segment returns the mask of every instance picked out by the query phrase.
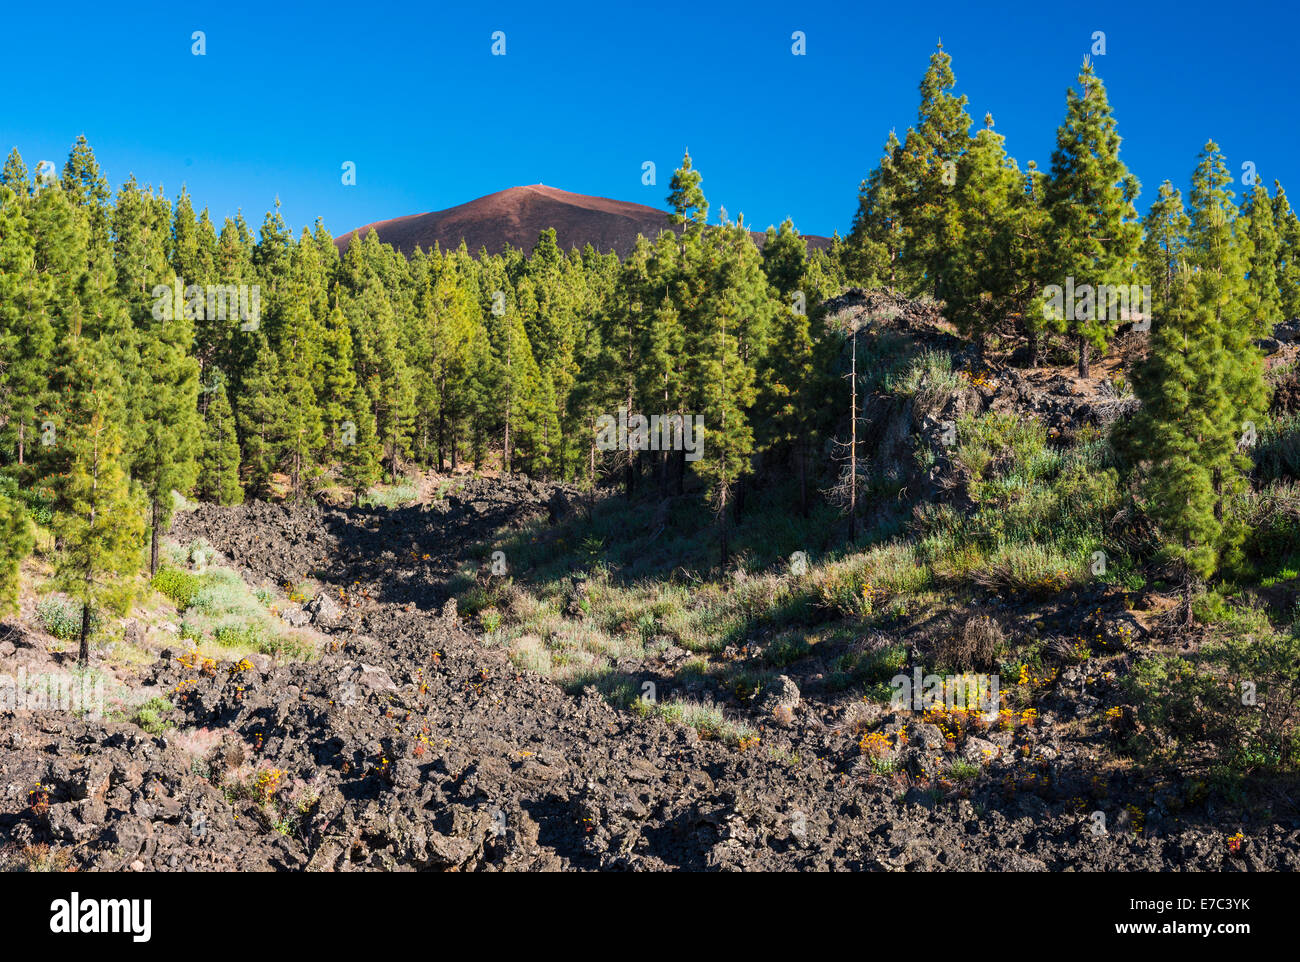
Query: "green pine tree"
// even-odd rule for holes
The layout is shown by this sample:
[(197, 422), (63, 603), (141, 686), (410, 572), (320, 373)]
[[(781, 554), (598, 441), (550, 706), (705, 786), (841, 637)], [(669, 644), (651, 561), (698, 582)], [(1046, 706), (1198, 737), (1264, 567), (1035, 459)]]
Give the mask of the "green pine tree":
[(223, 505), (241, 504), (245, 496), (240, 483), (240, 452), (234, 414), (229, 401), (224, 374), (217, 368), (213, 368), (205, 392), (207, 399), (204, 419), (203, 446), (198, 465), (198, 474), (195, 490), (198, 497)]
[(60, 485), (61, 509), (54, 518), (53, 532), (62, 549), (55, 564), (54, 585), (82, 604), (79, 661), (84, 667), (89, 662), (89, 633), (95, 610), (105, 606), (124, 611), (131, 598), (130, 582), (122, 580), (139, 568), (145, 525), (139, 500), (134, 496), (124, 467), (120, 433), (109, 414), (111, 408), (104, 393), (93, 389), (80, 399), (78, 417), (63, 427), (60, 443), (69, 449), (68, 470)]
[(848, 280), (859, 286), (870, 287), (881, 285), (893, 288), (900, 282), (898, 271), (904, 238), (903, 203), (910, 195), (909, 185), (903, 182), (901, 172), (904, 167), (902, 145), (892, 129), (879, 164), (859, 187), (858, 206), (849, 236), (844, 243), (841, 257)]
[(968, 146), (971, 121), (966, 111), (967, 97), (951, 93), (956, 84), (950, 58), (939, 43), (920, 85), (921, 99), (916, 126), (908, 129), (900, 155), (890, 173), (898, 186), (891, 191), (900, 207), (902, 230), (900, 272), (910, 288), (945, 300), (950, 289), (942, 273), (951, 244), (957, 208), (952, 189), (956, 182), (956, 165)]
[(1273, 217), (1273, 204), (1263, 183), (1257, 183), (1247, 198), (1242, 210), (1241, 239), (1246, 257), (1247, 284), (1246, 289), (1247, 312), (1257, 323), (1262, 334), (1271, 335), (1274, 326), (1283, 320), (1277, 268), (1279, 256), (1280, 240)]
[(33, 551), (34, 541), (31, 523), (23, 506), (16, 498), (12, 498), (4, 487), (0, 485), (0, 616), (16, 612), (19, 587), (19, 571), (22, 561)]
[(55, 331), (51, 313), (55, 287), (53, 277), (37, 270), (36, 245), (26, 213), (27, 204), (7, 183), (0, 187), (0, 359), (0, 426), (13, 439), (18, 465), (25, 464), (29, 445), (37, 424), (37, 413), (49, 400), (50, 384), (49, 375), (54, 353)]
[(1252, 313), (1245, 274), (1249, 256), (1249, 239), (1234, 202), (1233, 179), (1217, 144), (1208, 141), (1192, 178), (1191, 217), (1187, 252), (1192, 274), (1189, 284), (1194, 309), (1212, 329), (1217, 342), (1214, 351), (1215, 375), (1212, 382), (1220, 394), (1207, 405), (1216, 418), (1215, 431), (1204, 439), (1203, 457), (1213, 473), (1216, 518), (1223, 527), (1219, 548), (1224, 551), (1233, 550), (1245, 534), (1227, 518), (1227, 504), (1242, 488), (1252, 463), (1246, 447), (1267, 408), (1267, 390), (1263, 377), (1262, 355), (1255, 342), (1272, 328)]
[(687, 225), (697, 230), (706, 223), (709, 205), (700, 186), (702, 178), (699, 172), (693, 168), (688, 149), (684, 154), (681, 167), (676, 170), (670, 183), (671, 192), (668, 196), (667, 201), (672, 210), (668, 216), (671, 224), (678, 225)]
[(353, 493), (355, 503), (380, 480), (382, 449), (378, 438), (375, 418), (368, 397), (359, 390), (354, 396), (349, 418), (345, 423), (342, 438), (342, 476), (345, 484)]
[(1279, 308), (1283, 317), (1288, 320), (1300, 318), (1300, 219), (1290, 205), (1287, 196), (1279, 183), (1274, 181), (1273, 220), (1278, 237), (1278, 256), (1275, 269), (1279, 291)]
[(1190, 228), (1190, 221), (1184, 209), (1181, 193), (1167, 180), (1160, 185), (1157, 199), (1152, 205), (1143, 223), (1144, 235), (1139, 254), (1142, 276), (1150, 282), (1154, 290), (1152, 307), (1155, 314), (1162, 316), (1172, 307), (1175, 281), (1186, 257), (1187, 232)]
[(1181, 269), (1174, 276), (1165, 308), (1152, 327), (1150, 356), (1135, 371), (1135, 391), (1143, 403), (1136, 417), (1119, 424), (1122, 446), (1136, 462), (1139, 478), (1137, 502), (1157, 524), (1167, 549), (1186, 580), (1209, 577), (1217, 568), (1222, 526), (1215, 514), (1215, 460), (1206, 450), (1207, 443), (1217, 437), (1219, 416), (1224, 405), (1214, 357), (1218, 345), (1210, 314), (1200, 308), (1188, 269)]
[(1067, 290), (1081, 288), (1093, 296), (1053, 315), (1059, 330), (1069, 334), (1077, 344), (1080, 378), (1089, 375), (1089, 348), (1105, 350), (1120, 320), (1111, 303), (1100, 303), (1104, 289), (1129, 286), (1141, 233), (1134, 205), (1140, 185), (1119, 158), (1120, 137), (1103, 83), (1086, 60), (1077, 79), (1081, 91), (1068, 90), (1066, 118), (1058, 130), (1046, 203), (1052, 218), (1050, 245), (1054, 253), (1053, 282)]

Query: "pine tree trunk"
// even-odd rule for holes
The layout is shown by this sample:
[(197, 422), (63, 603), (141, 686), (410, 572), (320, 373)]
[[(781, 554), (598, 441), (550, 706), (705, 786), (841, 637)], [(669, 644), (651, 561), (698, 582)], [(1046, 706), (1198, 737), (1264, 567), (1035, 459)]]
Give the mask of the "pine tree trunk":
[[(82, 619), (78, 660), (81, 667), (87, 667), (89, 660), (89, 636), (91, 621), (91, 608), (88, 600), (83, 603)], [(87, 582), (91, 581), (88, 576)]]
[(444, 406), (440, 404), (439, 409), (437, 436), (437, 454), (438, 472), (443, 474), (445, 462), (445, 424), (446, 420)]
[(17, 451), (18, 457), (18, 466), (24, 466), (25, 438), (25, 421), (20, 419), (19, 423), (18, 442), (18, 447)]
[(802, 443), (796, 448), (796, 457), (798, 461), (800, 486), (800, 516), (806, 518), (808, 514), (807, 481), (807, 460)]
[(1084, 335), (1080, 334), (1078, 337), (1078, 371), (1079, 377), (1085, 379), (1089, 377), (1089, 356), (1088, 343)]
[(160, 506), (157, 494), (156, 493), (151, 502), (152, 532), (150, 551), (150, 572), (151, 578), (157, 575), (159, 563), (160, 518), (161, 514)]
[(727, 513), (725, 499), (725, 494), (723, 500), (719, 514), (721, 529), (721, 568), (725, 570), (729, 560), (728, 528), (727, 523)]
[(510, 474), (510, 404), (507, 403), (503, 442), (503, 470), (505, 474)]

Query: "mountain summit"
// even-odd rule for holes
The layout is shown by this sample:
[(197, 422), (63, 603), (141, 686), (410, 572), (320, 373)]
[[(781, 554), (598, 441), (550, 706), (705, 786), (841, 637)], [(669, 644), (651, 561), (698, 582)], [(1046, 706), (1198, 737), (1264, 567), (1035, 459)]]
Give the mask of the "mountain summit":
[[(651, 239), (670, 226), (666, 211), (640, 204), (574, 193), (540, 184), (512, 187), (445, 210), (394, 218), (369, 224), (338, 237), (335, 244), (344, 252), (353, 235), (375, 230), (381, 239), (409, 255), (417, 245), (429, 251), (436, 241), (444, 250), (458, 246), (462, 239), (473, 254), (482, 247), (495, 254), (508, 244), (525, 251), (531, 250), (543, 228), (555, 228), (560, 249), (580, 248), (589, 243), (600, 252), (615, 250), (621, 257), (631, 250), (639, 233)], [(810, 247), (829, 245), (829, 238), (808, 236)], [(754, 233), (756, 241), (761, 244), (764, 234)]]

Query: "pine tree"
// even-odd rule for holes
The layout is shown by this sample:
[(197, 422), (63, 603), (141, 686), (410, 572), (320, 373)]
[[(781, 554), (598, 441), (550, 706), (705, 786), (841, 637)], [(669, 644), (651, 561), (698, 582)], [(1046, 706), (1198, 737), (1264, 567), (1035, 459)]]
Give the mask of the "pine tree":
[(497, 359), (503, 424), (502, 443), (502, 470), (508, 474), (512, 472), (519, 449), (529, 452), (535, 447), (535, 427), (534, 416), (537, 410), (537, 393), (540, 377), (522, 318), (517, 310), (509, 310), (503, 320), (502, 346)]
[[(673, 273), (667, 266), (672, 260), (660, 256), (663, 247), (679, 248), (676, 239), (664, 233), (664, 243), (653, 246), (642, 235), (622, 264), (611, 308), (603, 318), (599, 338), (602, 352), (596, 367), (605, 375), (590, 391), (590, 407), (594, 414), (612, 416), (624, 410), (629, 418), (638, 411), (648, 386), (654, 383), (656, 372), (675, 361), (654, 351), (650, 330), (652, 311), (667, 295)], [(625, 498), (632, 498), (641, 466), (640, 452), (629, 448), (612, 454), (615, 469), (622, 469)], [(687, 230), (681, 240), (681, 249), (693, 258), (699, 255), (699, 231)], [(591, 460), (595, 461), (596, 434), (593, 421)]]
[(539, 415), (543, 422), (539, 440), (545, 453), (543, 470), (547, 475), (566, 472), (569, 449), (566, 427), (570, 424), (569, 401), (577, 376), (575, 355), (576, 345), (576, 312), (581, 299), (581, 262), (573, 252), (567, 257), (559, 249), (553, 228), (542, 231), (526, 266), (524, 280), (531, 289), (536, 308), (526, 319), (525, 327), (539, 370)]
[(1048, 176), (1031, 160), (1026, 164), (1021, 191), (1014, 205), (1013, 223), (1008, 254), (1014, 279), (1011, 300), (1014, 315), (1023, 325), (1028, 342), (1030, 364), (1035, 367), (1039, 364), (1043, 332), (1047, 329), (1043, 308), (1045, 279), (1050, 272), (1051, 253), (1048, 240), (1051, 222), (1050, 214), (1045, 205)]
[(288, 277), (281, 283), (274, 301), (274, 316), (268, 332), (279, 360), (280, 384), (285, 432), (281, 455), (287, 471), (293, 497), (300, 498), (312, 487), (319, 476), (318, 455), (326, 442), (318, 396), (324, 394), (322, 345), (325, 333), (314, 312), (324, 310), (322, 287), (324, 282), (315, 245), (305, 231), (302, 239), (292, 250)]
[(760, 389), (757, 403), (758, 421), (762, 428), (758, 441), (765, 451), (786, 456), (793, 462), (799, 482), (799, 511), (806, 516), (808, 508), (808, 473), (818, 386), (814, 349), (809, 320), (807, 314), (787, 308), (778, 317), (773, 345), (757, 378)]
[[(170, 264), (173, 276), (181, 279), (184, 285), (206, 288), (217, 283), (216, 262), (218, 241), (214, 227), (206, 210), (197, 219), (189, 192), (183, 189), (176, 202), (170, 227)], [(216, 345), (223, 339), (214, 327), (225, 323), (227, 319), (216, 317), (220, 309), (209, 311), (205, 302), (203, 308), (193, 312), (193, 353), (199, 365), (200, 378), (206, 379), (216, 359)], [(205, 394), (199, 400), (205, 406), (214, 396)], [(229, 304), (228, 291), (223, 293), (222, 304)]]
[(192, 354), (194, 317), (202, 314), (206, 307), (202, 293), (191, 296), (191, 290), (176, 281), (170, 264), (171, 206), (163, 199), (137, 187), (133, 178), (121, 189), (113, 215), (119, 297), (129, 308), (138, 340), (140, 357), (140, 383), (131, 406), (140, 421), (139, 444), (131, 469), (149, 496), (151, 538), (150, 573), (158, 572), (161, 538), (169, 526), (173, 510), (172, 491), (187, 493), (196, 479), (202, 437), (198, 412), (199, 366)]
[(968, 147), (971, 120), (965, 109), (968, 100), (951, 92), (956, 84), (950, 58), (939, 43), (920, 85), (921, 98), (917, 126), (908, 129), (899, 158), (892, 170), (899, 186), (896, 190), (903, 228), (901, 267), (906, 282), (916, 291), (924, 291), (945, 300), (949, 290), (942, 271), (951, 243), (956, 204), (952, 194), (958, 160)]
[(1129, 285), (1141, 234), (1134, 205), (1139, 189), (1138, 183), (1119, 158), (1120, 138), (1103, 83), (1086, 60), (1077, 81), (1083, 93), (1068, 90), (1066, 117), (1058, 132), (1046, 202), (1052, 218), (1050, 244), (1055, 253), (1054, 282), (1067, 290), (1084, 287), (1093, 297), (1053, 316), (1060, 331), (1069, 333), (1077, 343), (1080, 378), (1089, 375), (1089, 347), (1105, 351), (1119, 321), (1108, 303), (1099, 303), (1103, 290)]
[[(1136, 417), (1120, 430), (1121, 447), (1143, 476), (1140, 500), (1165, 537), (1168, 552), (1185, 574), (1189, 598), (1191, 580), (1212, 576), (1223, 558), (1235, 552), (1243, 533), (1228, 515), (1227, 503), (1242, 487), (1250, 461), (1242, 446), (1243, 429), (1262, 415), (1265, 394), (1258, 349), (1253, 345), (1258, 326), (1245, 303), (1245, 260), (1249, 245), (1239, 228), (1228, 169), (1215, 143), (1207, 143), (1192, 179), (1191, 210), (1184, 256), (1172, 279), (1164, 310), (1152, 327), (1151, 355), (1136, 373), (1135, 388), (1143, 403)], [(1159, 221), (1177, 225), (1183, 220), (1169, 192)]]
[[(61, 509), (54, 519), (54, 534), (62, 549), (55, 566), (54, 584), (82, 605), (79, 661), (84, 667), (89, 661), (89, 633), (95, 609), (106, 605), (120, 611), (129, 603), (130, 585), (119, 580), (139, 568), (145, 523), (138, 499), (134, 496), (124, 467), (119, 429), (108, 414), (111, 408), (103, 392), (92, 388), (79, 399), (77, 417), (64, 427), (61, 443), (69, 448), (68, 471), (60, 485)], [(91, 356), (83, 347), (78, 350), (77, 364), (90, 363)]]
[(754, 400), (754, 373), (741, 360), (734, 332), (738, 324), (734, 306), (723, 301), (717, 304), (714, 323), (701, 337), (700, 349), (693, 359), (692, 371), (698, 379), (697, 409), (704, 419), (704, 436), (696, 440), (703, 445), (702, 457), (695, 464), (695, 469), (705, 482), (720, 525), (721, 547), (721, 563), (724, 567), (729, 561), (729, 547), (727, 511), (735, 487), (750, 467), (749, 457), (753, 449), (753, 432), (745, 411)]
[[(792, 221), (787, 218), (780, 226), (779, 231), (772, 227), (768, 227), (762, 252), (763, 270), (769, 282), (785, 303), (792, 303), (793, 294), (801, 289), (807, 265), (807, 253), (806, 242), (795, 229)], [(807, 291), (805, 295), (803, 309), (807, 309)]]
[(10, 152), (3, 167), (0, 171), (0, 184), (7, 186), (21, 199), (26, 199), (30, 196), (33, 186), (29, 172), (16, 146)]
[(55, 337), (50, 311), (54, 288), (53, 278), (37, 271), (35, 243), (25, 211), (26, 205), (7, 183), (0, 187), (0, 425), (14, 440), (18, 464), (25, 464), (27, 447), (36, 425), (36, 415), (49, 398), (49, 371), (52, 363)]
[(411, 374), (399, 344), (399, 335), (392, 305), (378, 277), (374, 276), (365, 285), (359, 296), (349, 300), (345, 307), (350, 319), (358, 386), (369, 398), (390, 476), (396, 479), (401, 458), (410, 454), (411, 428), (414, 416), (415, 393)]
[(693, 229), (699, 229), (706, 223), (709, 205), (700, 186), (702, 178), (698, 171), (693, 168), (689, 151), (685, 151), (681, 167), (676, 170), (670, 183), (671, 191), (667, 199), (669, 205), (673, 210), (668, 214), (670, 223), (677, 225), (687, 225)]
[(1300, 319), (1300, 219), (1291, 207), (1284, 191), (1279, 183), (1274, 181), (1273, 219), (1278, 238), (1278, 257), (1275, 268), (1279, 292), (1279, 309), (1284, 319)]
[(259, 331), (252, 335), (243, 361), (245, 374), (234, 405), (241, 450), (240, 460), (247, 475), (247, 489), (260, 497), (269, 493), (271, 477), (279, 466), (289, 429), (281, 385), (281, 372), (277, 356), (267, 343), (264, 335)]
[[(763, 359), (775, 310), (758, 253), (741, 222), (712, 231), (708, 244), (711, 266), (704, 274), (707, 286), (699, 309), (700, 327), (694, 327), (694, 349), (688, 348), (692, 391), (687, 408), (704, 418), (703, 452), (693, 466), (706, 485), (719, 522), (722, 565), (730, 558), (727, 510), (740, 486), (752, 470), (754, 435), (749, 413), (756, 399), (756, 368)], [(689, 258), (682, 265), (688, 269), (694, 266)]]
[(377, 434), (375, 417), (365, 392), (359, 391), (354, 394), (349, 418), (351, 430), (345, 438), (342, 450), (342, 475), (345, 485), (354, 493), (354, 502), (359, 503), (361, 496), (380, 480), (382, 450)]
[(101, 226), (107, 228), (107, 214), (110, 207), (111, 191), (106, 179), (102, 174), (86, 137), (82, 134), (78, 136), (63, 170), (61, 180), (62, 187), (74, 205), (93, 209), (104, 218)]
[(898, 266), (903, 244), (903, 203), (910, 193), (901, 176), (903, 148), (895, 132), (891, 130), (879, 164), (859, 187), (858, 206), (842, 257), (847, 277), (856, 285), (868, 287), (884, 285), (892, 289), (899, 281)]
[(23, 506), (18, 500), (10, 497), (4, 487), (0, 485), (0, 616), (16, 612), (19, 589), (19, 571), (21, 563), (31, 552), (34, 546), (34, 540), (31, 523)]
[(1283, 320), (1278, 282), (1277, 262), (1279, 257), (1280, 239), (1274, 223), (1272, 201), (1263, 183), (1257, 183), (1242, 208), (1241, 240), (1244, 247), (1247, 274), (1246, 297), (1247, 313), (1256, 320), (1262, 333), (1270, 336), (1275, 325)]
[(1137, 463), (1141, 477), (1138, 502), (1157, 523), (1169, 552), (1187, 578), (1209, 578), (1217, 566), (1222, 529), (1214, 511), (1215, 497), (1213, 457), (1207, 457), (1206, 442), (1217, 435), (1217, 422), (1224, 403), (1214, 361), (1217, 340), (1208, 315), (1197, 304), (1189, 270), (1179, 269), (1173, 279), (1165, 308), (1152, 328), (1150, 355), (1135, 371), (1135, 391), (1143, 403), (1135, 417), (1119, 425), (1123, 447)]
[(273, 299), (288, 278), (293, 246), (293, 237), (286, 225), (280, 211), (280, 200), (276, 197), (274, 210), (267, 212), (259, 232), (258, 242), (252, 251), (252, 263), (264, 287), (263, 296), (268, 300)]
[[(228, 374), (228, 391), (232, 397), (240, 393), (243, 377), (242, 358), (248, 346), (248, 331), (240, 330), (253, 319), (241, 317), (241, 311), (220, 310), (220, 304), (217, 311), (205, 311), (201, 320), (195, 320), (195, 352), (201, 363), (218, 367)], [(227, 218), (218, 237), (214, 262), (215, 282), (227, 286), (227, 292), (239, 292), (240, 285), (245, 285), (249, 295), (249, 306), (251, 310), (253, 285), (257, 285), (258, 298), (257, 327), (261, 327), (261, 289), (252, 265), (252, 238), (241, 216), (233, 220)]]
[(1226, 505), (1241, 487), (1252, 463), (1241, 442), (1262, 419), (1268, 402), (1261, 354), (1255, 342), (1272, 328), (1251, 313), (1245, 275), (1250, 246), (1233, 201), (1232, 178), (1218, 146), (1212, 141), (1206, 144), (1192, 179), (1188, 261), (1194, 272), (1189, 283), (1194, 310), (1212, 329), (1217, 341), (1214, 352), (1216, 397), (1209, 408), (1216, 416), (1215, 431), (1204, 439), (1203, 457), (1212, 469), (1216, 498), (1214, 514), (1224, 528), (1220, 548), (1230, 550), (1240, 541), (1243, 532), (1226, 524)]
[(1185, 213), (1181, 193), (1167, 180), (1160, 185), (1157, 199), (1152, 205), (1143, 223), (1144, 236), (1139, 253), (1142, 276), (1150, 281), (1154, 289), (1153, 311), (1162, 317), (1172, 306), (1175, 281), (1186, 257), (1186, 236), (1190, 226), (1190, 220)]
[(979, 132), (957, 164), (957, 180), (952, 192), (957, 209), (952, 224), (952, 243), (944, 257), (942, 271), (947, 280), (947, 315), (964, 334), (975, 341), (982, 357), (987, 335), (1023, 307), (1026, 264), (1018, 252), (1025, 224), (1026, 195), (1024, 181), (1013, 160), (1006, 156), (1002, 136), (994, 132), (990, 115), (985, 128)]
[(354, 365), (351, 331), (346, 317), (338, 303), (338, 294), (336, 289), (334, 305), (327, 317), (324, 328), (316, 378), (319, 387), (318, 402), (324, 430), (325, 452), (330, 459), (338, 457), (341, 452), (341, 441), (344, 425), (354, 408), (354, 398), (357, 392), (357, 383)]
[(449, 457), (452, 471), (458, 467), (461, 432), (473, 409), (473, 376), (475, 368), (475, 350), (486, 345), (487, 335), (477, 308), (467, 288), (463, 274), (457, 268), (449, 266), (439, 276), (431, 291), (431, 307), (434, 317), (432, 328), (432, 379), (437, 393), (437, 463), (440, 472)]
[(204, 392), (208, 399), (204, 419), (203, 447), (198, 464), (198, 474), (195, 489), (197, 497), (223, 505), (241, 504), (245, 495), (240, 484), (240, 452), (234, 414), (228, 398), (224, 373), (214, 367)]

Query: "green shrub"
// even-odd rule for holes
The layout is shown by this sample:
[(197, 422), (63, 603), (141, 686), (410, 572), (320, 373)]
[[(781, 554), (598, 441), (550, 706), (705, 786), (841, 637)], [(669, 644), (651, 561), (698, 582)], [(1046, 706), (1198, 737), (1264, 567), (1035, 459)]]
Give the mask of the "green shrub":
[(191, 573), (173, 567), (161, 567), (150, 583), (154, 588), (174, 602), (180, 611), (184, 611), (193, 605), (200, 588), (200, 579)]
[(963, 386), (963, 380), (953, 369), (952, 356), (944, 351), (925, 350), (915, 357), (906, 365), (885, 377), (884, 386), (887, 391), (912, 397), (915, 411), (922, 416), (933, 413), (941, 407), (947, 397)]
[[(37, 606), (37, 616), (43, 628), (49, 633), (60, 640), (69, 641), (80, 638), (83, 616), (83, 609), (82, 605), (52, 597), (41, 600)], [(92, 609), (90, 625), (90, 635), (94, 637), (103, 627), (101, 615)]]
[(184, 558), (191, 564), (202, 570), (214, 563), (218, 552), (205, 539), (199, 538), (193, 541), (185, 548)]
[(1300, 486), (1293, 482), (1278, 481), (1268, 485), (1258, 492), (1246, 489), (1233, 505), (1233, 515), (1245, 528), (1246, 536), (1242, 550), (1258, 569), (1256, 573), (1264, 582), (1282, 575), (1286, 569), (1294, 567), (1300, 547)]
[(1259, 432), (1256, 444), (1252, 453), (1256, 468), (1256, 475), (1264, 482), (1283, 479), (1300, 480), (1300, 413), (1271, 419), (1263, 425)]
[(1228, 606), (1214, 595), (1215, 615), (1222, 620), (1212, 639), (1188, 656), (1158, 656), (1139, 661), (1125, 683), (1142, 725), (1129, 744), (1138, 755), (1173, 760), (1193, 758), (1214, 762), (1237, 776), (1253, 772), (1294, 772), (1300, 763), (1300, 678), (1295, 670), (1300, 661), (1300, 622), (1283, 631), (1274, 630), (1261, 610)]
[(159, 735), (175, 725), (171, 722), (164, 720), (161, 716), (174, 709), (173, 704), (165, 698), (159, 697), (154, 697), (136, 708), (130, 720), (151, 735)]
[(25, 490), (21, 492), (21, 498), (27, 508), (29, 515), (36, 524), (46, 527), (52, 524), (54, 516), (54, 494), (52, 490), (43, 487)]
[(267, 633), (261, 624), (254, 622), (245, 622), (231, 623), (220, 623), (214, 630), (214, 637), (217, 643), (225, 647), (249, 647), (260, 650), (268, 643)]
[(360, 497), (358, 504), (362, 507), (381, 508), (391, 510), (413, 502), (419, 496), (416, 487), (410, 482), (404, 481), (396, 484), (376, 486)]

